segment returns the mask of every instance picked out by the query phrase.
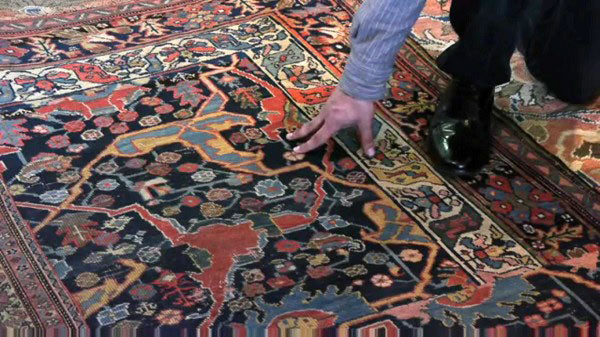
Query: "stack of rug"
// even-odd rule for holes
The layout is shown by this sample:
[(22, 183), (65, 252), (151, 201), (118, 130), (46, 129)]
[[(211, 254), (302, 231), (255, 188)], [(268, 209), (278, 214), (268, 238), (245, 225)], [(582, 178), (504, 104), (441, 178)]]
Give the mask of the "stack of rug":
[(499, 89), (494, 132), (494, 149), (492, 162), (473, 179), (450, 179), (432, 168), (424, 144), (427, 120), (448, 77), (436, 69), (432, 57), (455, 39), (447, 22), (447, 1), (430, 1), (398, 58), (388, 99), (378, 103), (376, 118), (377, 155), (372, 160), (364, 157), (351, 129), (343, 132), (324, 147), (306, 156), (295, 155), (285, 135), (315, 116), (337, 84), (349, 52), (347, 32), (359, 3), (355, 0), (212, 0), (0, 1), (0, 151), (0, 327), (14, 331), (29, 329), (52, 331), (53, 335), (104, 336), (128, 330), (147, 336), (158, 331), (167, 336), (440, 336), (443, 329), (460, 336), (497, 336), (535, 334), (539, 336), (590, 336), (598, 332), (600, 279), (598, 271), (600, 202), (599, 190), (598, 107), (571, 107), (555, 101), (526, 76), (518, 56), (514, 58), (515, 81)]

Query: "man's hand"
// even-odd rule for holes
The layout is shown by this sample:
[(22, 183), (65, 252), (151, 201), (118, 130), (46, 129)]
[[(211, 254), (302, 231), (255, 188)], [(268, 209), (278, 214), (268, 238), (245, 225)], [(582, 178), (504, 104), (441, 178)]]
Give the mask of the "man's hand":
[(345, 94), (337, 87), (328, 99), (318, 116), (291, 134), (287, 135), (287, 140), (297, 140), (308, 136), (314, 134), (308, 141), (294, 148), (294, 152), (301, 154), (311, 151), (324, 144), (340, 130), (347, 127), (356, 126), (360, 135), (361, 144), (364, 152), (367, 156), (372, 157), (375, 155), (375, 149), (372, 132), (372, 127), (374, 112), (374, 103), (371, 101), (367, 101), (356, 99)]

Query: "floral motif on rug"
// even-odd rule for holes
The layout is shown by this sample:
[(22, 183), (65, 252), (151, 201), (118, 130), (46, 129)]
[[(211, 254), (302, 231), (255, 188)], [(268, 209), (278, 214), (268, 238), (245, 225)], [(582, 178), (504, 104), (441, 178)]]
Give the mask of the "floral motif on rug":
[(430, 55), (411, 38), (401, 51), (390, 84), (390, 97), (378, 104), (375, 125), (378, 152), (372, 160), (363, 155), (352, 130), (346, 130), (322, 148), (305, 156), (294, 155), (285, 135), (315, 116), (338, 82), (349, 51), (346, 35), (356, 3), (336, 1), (253, 1), (224, 0), (178, 4), (133, 15), (119, 15), (30, 33), (6, 42), (0, 74), (0, 327), (67, 328), (83, 336), (111, 334), (117, 329), (151, 331), (159, 326), (168, 335), (283, 335), (311, 333), (370, 336), (383, 333), (436, 335), (442, 329), (489, 336), (536, 331), (557, 335), (569, 331), (585, 337), (597, 330), (599, 306), (598, 240), (599, 196), (581, 177), (568, 170), (501, 114), (495, 119), (493, 160), (479, 175), (467, 180), (448, 179), (434, 170), (424, 150), (427, 120), (448, 77), (436, 69)]

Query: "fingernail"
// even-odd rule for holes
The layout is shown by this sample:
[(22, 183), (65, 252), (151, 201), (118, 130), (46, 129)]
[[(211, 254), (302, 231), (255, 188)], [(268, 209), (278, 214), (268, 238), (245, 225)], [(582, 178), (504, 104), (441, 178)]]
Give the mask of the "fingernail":
[(286, 135), (286, 139), (289, 140), (291, 140), (293, 134), (291, 133), (290, 133)]
[(373, 157), (375, 154), (375, 150), (376, 149), (372, 148), (368, 150), (367, 153), (367, 154), (369, 157)]
[(299, 146), (295, 147), (293, 149), (294, 152), (299, 152), (300, 148)]

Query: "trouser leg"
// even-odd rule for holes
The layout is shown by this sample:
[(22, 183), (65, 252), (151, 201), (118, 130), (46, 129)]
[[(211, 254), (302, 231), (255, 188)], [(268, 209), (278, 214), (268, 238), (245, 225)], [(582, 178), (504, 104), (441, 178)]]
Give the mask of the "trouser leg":
[(600, 0), (529, 0), (536, 1), (541, 9), (541, 13), (536, 21), (530, 20), (523, 23), (521, 33), (522, 44), (527, 66), (532, 74), (546, 85), (550, 93), (562, 100), (571, 103), (584, 103), (592, 101), (600, 95)]
[(459, 36), (459, 40), (443, 52), (438, 58), (438, 66), (444, 71), (458, 78), (469, 81), (480, 86), (494, 86), (509, 81), (510, 77), (510, 59), (515, 49), (521, 21), (525, 12), (527, 0), (453, 0), (450, 14), (451, 24)]

